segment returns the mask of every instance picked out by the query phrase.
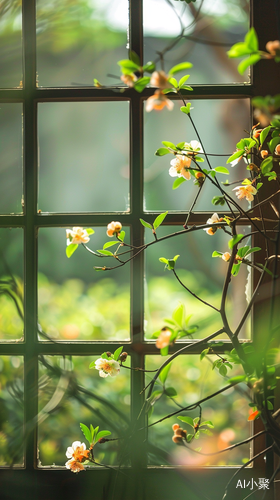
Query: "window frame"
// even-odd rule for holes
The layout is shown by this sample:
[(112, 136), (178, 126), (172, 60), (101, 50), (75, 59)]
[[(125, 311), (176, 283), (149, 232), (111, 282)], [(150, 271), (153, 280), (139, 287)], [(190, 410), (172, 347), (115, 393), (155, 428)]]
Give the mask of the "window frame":
[[(105, 350), (113, 350), (122, 345), (131, 357), (131, 366), (144, 368), (145, 354), (159, 354), (153, 342), (144, 339), (144, 253), (131, 262), (131, 342), (71, 341), (53, 343), (37, 340), (37, 234), (40, 227), (105, 226), (111, 221), (113, 214), (124, 225), (130, 225), (132, 241), (144, 243), (144, 229), (139, 223), (139, 217), (151, 222), (160, 212), (146, 212), (143, 208), (143, 101), (153, 94), (153, 89), (145, 89), (141, 95), (129, 88), (119, 95), (110, 88), (39, 88), (36, 83), (36, 0), (22, 0), (23, 26), (23, 67), (24, 71), (23, 88), (0, 89), (0, 102), (19, 102), (23, 104), (24, 198), (24, 213), (17, 215), (0, 215), (0, 227), (24, 228), (25, 317), (25, 338), (23, 342), (1, 342), (1, 355), (24, 355), (24, 385), (25, 397), (24, 414), (25, 424), (35, 419), (38, 412), (38, 401), (32, 390), (38, 379), (38, 354), (87, 355), (98, 355)], [(131, 199), (130, 212), (57, 214), (44, 214), (37, 211), (38, 164), (37, 151), (37, 106), (39, 102), (68, 101), (130, 101), (130, 189)], [(174, 486), (174, 494), (181, 494), (187, 479), (197, 484), (204, 480), (208, 482), (210, 491), (211, 485), (217, 488), (217, 481), (222, 475), (224, 485), (233, 473), (233, 467), (191, 469), (180, 479), (176, 467), (146, 467), (145, 449), (141, 443), (142, 435), (135, 439), (134, 445), (138, 452), (134, 454), (128, 481), (145, 481), (147, 491), (152, 491), (153, 485), (158, 484), (156, 496), (168, 500), (163, 490), (171, 481)], [(63, 495), (72, 494), (73, 481), (65, 468), (58, 467), (54, 470), (47, 467), (39, 468), (37, 464), (37, 432), (35, 428), (27, 437), (25, 466), (21, 469), (0, 469), (0, 475), (4, 476), (5, 486), (15, 480), (27, 486), (34, 498), (45, 498), (44, 490), (51, 492), (53, 498), (61, 498), (61, 484), (64, 484)], [(253, 70), (253, 82), (248, 84), (194, 85), (192, 96), (196, 99), (207, 99), (218, 98), (227, 99), (250, 98), (256, 95), (276, 94), (280, 73), (279, 69), (265, 67), (267, 79), (263, 79), (264, 62), (262, 60)], [(251, 0), (251, 24), (256, 28), (262, 49), (268, 40), (277, 38), (277, 15), (273, 15), (275, 7), (274, 1)], [(143, 58), (143, 31), (142, 0), (130, 0), (129, 16), (130, 22), (130, 48)], [(96, 483), (95, 499), (103, 498), (103, 488), (109, 477), (109, 471), (105, 469), (97, 469), (75, 477), (76, 495), (83, 494), (87, 499), (92, 480)], [(139, 395), (144, 385), (144, 373), (139, 371), (131, 371), (132, 418), (136, 419), (144, 402), (144, 394)], [(273, 453), (267, 455), (265, 471), (261, 460), (257, 461), (254, 467), (263, 469), (263, 477), (269, 477), (273, 468)], [(183, 224), (185, 220), (184, 214), (171, 212), (165, 219), (164, 225)], [(189, 224), (204, 223), (213, 213), (207, 212), (195, 212)], [(266, 445), (264, 437), (255, 444), (254, 452)], [(193, 346), (191, 354), (199, 354), (206, 346)], [(246, 468), (242, 477), (251, 478), (252, 468)], [(254, 317), (257, 325), (259, 311), (254, 307)], [(182, 347), (181, 343), (171, 348), (172, 353)], [(260, 425), (257, 421), (254, 426), (257, 432)], [(257, 235), (253, 245), (259, 244)], [(270, 492), (269, 500), (274, 498)]]

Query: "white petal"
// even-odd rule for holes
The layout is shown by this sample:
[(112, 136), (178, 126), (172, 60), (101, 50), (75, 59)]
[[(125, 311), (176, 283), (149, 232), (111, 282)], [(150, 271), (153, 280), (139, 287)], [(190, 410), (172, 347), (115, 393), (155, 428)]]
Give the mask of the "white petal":
[[(76, 441), (72, 443), (72, 447), (74, 451), (79, 447), (81, 447), (85, 446), (83, 442), (83, 445), (80, 441)], [(85, 447), (84, 449), (86, 449)]]
[(105, 378), (110, 374), (103, 372), (105, 371), (100, 370), (99, 372), (99, 376), (103, 378)]
[(171, 167), (170, 167), (169, 171), (169, 175), (173, 177), (179, 176), (179, 175), (176, 168), (173, 166)]
[(68, 447), (66, 452), (66, 456), (67, 458), (71, 458), (73, 455), (74, 451), (72, 447)]

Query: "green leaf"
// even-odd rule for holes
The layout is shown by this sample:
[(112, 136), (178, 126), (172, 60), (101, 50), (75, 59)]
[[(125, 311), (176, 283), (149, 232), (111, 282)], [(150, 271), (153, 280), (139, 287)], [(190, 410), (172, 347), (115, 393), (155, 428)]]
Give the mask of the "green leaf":
[(168, 364), (168, 365), (163, 368), (159, 375), (159, 378), (162, 383), (163, 384), (164, 384), (167, 378), (169, 371), (171, 367), (171, 363)]
[(239, 248), (237, 254), (239, 256), (243, 258), (246, 254), (250, 247), (249, 246), (246, 246)]
[(131, 73), (135, 71), (139, 70), (139, 65), (136, 64), (132, 61), (128, 59), (124, 59), (126, 60), (121, 60), (117, 62), (117, 63), (121, 68), (126, 70), (130, 70)]
[(194, 67), (193, 66), (193, 64), (189, 62), (185, 62), (178, 64), (174, 66), (169, 70), (169, 74), (172, 75), (178, 72), (186, 69)]
[(253, 26), (246, 35), (244, 41), (252, 53), (253, 52), (258, 51), (259, 44), (258, 43), (258, 38), (255, 30)]
[(173, 88), (167, 88), (162, 90), (163, 94), (174, 93), (176, 93), (176, 90)]
[(237, 151), (232, 155), (228, 158), (227, 162), (226, 162), (227, 164), (242, 156), (243, 156), (243, 155), (245, 151), (246, 150), (242, 149), (238, 151)]
[(181, 90), (184, 89), (184, 90), (193, 91), (193, 88), (189, 86), (183, 85), (182, 84)]
[(159, 148), (155, 153), (156, 156), (163, 156), (167, 154), (169, 154), (172, 152), (169, 149), (165, 148)]
[(273, 154), (276, 147), (280, 142), (280, 138), (279, 136), (274, 138), (270, 141), (269, 141), (268, 145), (271, 153)]
[(116, 360), (117, 361), (123, 349), (123, 346), (121, 346), (117, 349), (116, 350), (113, 355), (114, 360)]
[(181, 150), (182, 149), (184, 148), (185, 144), (185, 142), (181, 142), (177, 144), (176, 148)]
[(238, 66), (238, 72), (242, 75), (248, 67), (257, 63), (261, 58), (262, 57), (258, 54), (254, 54), (241, 61)]
[(111, 434), (111, 432), (106, 430), (102, 431), (99, 431), (101, 432), (97, 433), (95, 440), (97, 441), (102, 438), (106, 436), (112, 435)]
[(177, 391), (172, 387), (167, 387), (169, 388), (165, 389), (165, 393), (168, 397), (172, 398), (177, 396)]
[(219, 372), (222, 376), (226, 376), (227, 372), (227, 368), (223, 363), (219, 368)]
[(193, 434), (187, 434), (187, 441), (188, 443), (192, 441), (193, 437), (194, 437)]
[(153, 406), (156, 402), (162, 395), (163, 394), (162, 390), (157, 390), (153, 392), (149, 399), (150, 405)]
[(129, 59), (138, 66), (140, 66), (141, 62), (140, 64), (140, 59), (138, 55), (137, 55), (135, 51), (131, 50), (129, 52)]
[(212, 204), (216, 206), (219, 205), (223, 206), (225, 204), (225, 200), (224, 196), (214, 196), (212, 200)]
[(87, 228), (85, 229), (88, 235), (94, 234), (96, 232), (91, 228)]
[(246, 257), (250, 254), (261, 250), (261, 248), (259, 247), (254, 247), (250, 249), (249, 249), (247, 253), (246, 251)]
[(262, 174), (265, 174), (271, 171), (273, 167), (273, 160), (272, 156), (268, 156), (270, 157), (265, 158), (262, 162), (260, 166)]
[(231, 58), (241, 57), (247, 55), (249, 55), (251, 52), (247, 45), (243, 42), (239, 42), (235, 44), (234, 44), (231, 48), (227, 53), (228, 57)]
[(142, 69), (147, 72), (150, 73), (154, 72), (154, 71), (156, 68), (155, 64), (153, 63), (155, 62), (149, 62), (145, 64)]
[(214, 423), (213, 425), (212, 421), (208, 420), (209, 421), (205, 421), (200, 424), (200, 428), (202, 426), (206, 426), (210, 428), (214, 428)]
[(166, 141), (162, 141), (162, 144), (168, 148), (170, 148), (176, 151), (177, 149), (177, 147), (172, 142)]
[(69, 259), (71, 257), (74, 252), (75, 252), (78, 247), (78, 244), (69, 243), (71, 244), (67, 245), (66, 250), (66, 255)]
[(236, 384), (242, 382), (246, 380), (246, 375), (240, 375), (232, 377), (228, 380), (229, 383)]
[(92, 437), (90, 429), (84, 424), (80, 423), (80, 426), (81, 430), (83, 433), (86, 439), (89, 443), (90, 445), (92, 441)]
[(93, 426), (94, 425), (90, 424), (91, 439), (91, 440), (93, 443), (95, 431)]
[(167, 266), (168, 264), (168, 259), (164, 258), (159, 258), (159, 261), (166, 264)]
[(207, 348), (203, 350), (200, 355), (200, 360), (202, 361), (207, 354), (209, 353), (210, 349), (211, 348)]
[(156, 219), (154, 221), (153, 225), (154, 229), (156, 229), (161, 225), (165, 218), (168, 213), (168, 211), (164, 212), (166, 213), (163, 213), (156, 217)]
[[(268, 399), (267, 401), (267, 406), (268, 410), (272, 410), (272, 412), (274, 408), (272, 404)], [(263, 405), (265, 408), (265, 401), (263, 401)]]
[(178, 83), (176, 79), (172, 77), (168, 79), (168, 81), (172, 86), (176, 88), (178, 87)]
[(92, 369), (90, 368), (95, 368), (95, 361), (94, 361), (90, 363), (89, 368)]
[(273, 172), (270, 172), (270, 174), (268, 178), (268, 181), (275, 180), (277, 179), (277, 175), (275, 171), (271, 171)]
[(231, 273), (233, 276), (237, 276), (240, 270), (241, 263), (237, 263), (239, 264), (233, 264), (232, 268)]
[(119, 242), (117, 241), (110, 241), (106, 242), (103, 246), (103, 250), (105, 250), (105, 249), (117, 244), (119, 244)]
[(142, 77), (137, 80), (134, 85), (134, 89), (138, 92), (141, 93), (144, 89), (150, 82), (150, 77)]
[(228, 245), (229, 249), (233, 249), (234, 245), (236, 245), (244, 236), (242, 234), (238, 234), (232, 238), (228, 243)]
[[(263, 183), (259, 182), (258, 182), (256, 186), (257, 191), (258, 190), (262, 187)], [(269, 175), (271, 174), (267, 174), (265, 175)]]
[(161, 349), (160, 348), (160, 352), (162, 356), (167, 356), (169, 351), (169, 345), (165, 347)]
[(220, 167), (216, 167), (214, 170), (219, 173), (225, 174), (229, 174), (229, 170), (225, 167), (219, 166)]
[(186, 75), (182, 77), (179, 81), (179, 88), (181, 88), (183, 84), (187, 81), (190, 76), (191, 75)]
[(182, 328), (183, 328), (183, 324), (185, 313), (185, 309), (183, 304), (180, 304), (174, 311), (172, 315), (172, 317), (177, 324)]
[(184, 106), (180, 107), (180, 109), (183, 113), (188, 114), (190, 113), (191, 105), (191, 104), (189, 101), (186, 106)]
[(102, 250), (97, 250), (100, 254), (108, 256), (112, 256), (114, 255), (111, 251), (100, 249)]
[(260, 136), (260, 144), (262, 145), (266, 139), (272, 127), (271, 126), (267, 126), (269, 127), (264, 128), (261, 133)]
[(139, 219), (142, 225), (147, 228), (152, 229), (153, 229), (152, 225), (150, 223), (146, 222), (142, 219), (141, 218)]
[(215, 251), (212, 253), (212, 257), (218, 257), (222, 258), (223, 254), (222, 252)]
[(176, 417), (183, 422), (188, 424), (193, 427), (194, 427), (194, 422), (192, 418), (187, 416), (178, 416), (180, 417)]
[(177, 189), (180, 185), (186, 181), (187, 180), (183, 177), (178, 177), (174, 182), (172, 188), (173, 190)]
[(124, 241), (125, 236), (125, 232), (123, 229), (119, 234), (118, 236), (119, 240)]

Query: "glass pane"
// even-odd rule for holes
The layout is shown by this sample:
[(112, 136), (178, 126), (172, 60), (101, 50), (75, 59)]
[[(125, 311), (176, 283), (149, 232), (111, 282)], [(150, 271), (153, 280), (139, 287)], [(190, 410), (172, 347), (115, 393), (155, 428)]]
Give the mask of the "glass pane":
[[(89, 365), (99, 356), (91, 357), (73, 356), (71, 360), (56, 356), (42, 356), (39, 365), (40, 371), (39, 388), (39, 430), (38, 434), (39, 448), (39, 464), (43, 466), (56, 464), (63, 467), (68, 459), (65, 454), (68, 447), (71, 447), (73, 442), (78, 441), (83, 442), (90, 447), (80, 429), (80, 423), (87, 425), (100, 426), (100, 431), (107, 430), (111, 432), (110, 438), (117, 438), (123, 435), (129, 426), (130, 416), (130, 371), (122, 369), (118, 376), (114, 377), (101, 378), (96, 369), (89, 369)], [(117, 440), (101, 444), (97, 443), (94, 448), (94, 457), (96, 461), (109, 465), (128, 462), (120, 453), (120, 442)], [(129, 360), (125, 363), (129, 366)]]
[(116, 61), (127, 57), (126, 43), (127, 39), (128, 13), (128, 1), (119, 2), (119, 0), (104, 0), (100, 2), (96, 0), (60, 0), (55, 2), (55, 10), (52, 0), (37, 0), (37, 65), (39, 85), (51, 87), (56, 86), (92, 86), (94, 77), (98, 79), (102, 84), (109, 85), (120, 83), (119, 78), (112, 78), (107, 75), (116, 72)]
[[(234, 43), (242, 41), (249, 28), (249, 0), (208, 0), (189, 4), (172, 0), (164, 2), (160, 0), (143, 0), (144, 10), (144, 34), (145, 50), (144, 54), (145, 62), (152, 60), (159, 60), (158, 53), (173, 44), (174, 40), (178, 37), (178, 43), (174, 44), (172, 49), (164, 54), (166, 72), (176, 64), (185, 61), (193, 62), (193, 68), (187, 71), (190, 75), (189, 84), (211, 84), (249, 81), (248, 71), (244, 75), (240, 75), (237, 70), (238, 60), (228, 58), (226, 53)], [(184, 28), (183, 37), (179, 38)], [(181, 76), (186, 73), (177, 73)]]
[(24, 290), (23, 273), (23, 231), (19, 229), (0, 228), (0, 233), (0, 339), (9, 340), (23, 340), (24, 329), (23, 320), (23, 294)]
[[(170, 161), (174, 158), (171, 154), (161, 157), (155, 156), (155, 151), (162, 146), (162, 141), (169, 141), (177, 144), (183, 141), (188, 143), (198, 139), (187, 116), (180, 111), (181, 101), (175, 101), (174, 109), (170, 114), (170, 119), (162, 119), (162, 114), (154, 112), (145, 113), (144, 140), (144, 156), (145, 210), (168, 210), (185, 211), (189, 209), (197, 193), (198, 187), (193, 184), (193, 178), (175, 190), (172, 190), (173, 183), (176, 178), (169, 176)], [(242, 137), (246, 137), (244, 130), (250, 130), (250, 114), (249, 100), (192, 100), (193, 107), (192, 118), (203, 142), (202, 146), (204, 151), (210, 154), (209, 158), (212, 168), (219, 166), (227, 166), (226, 162), (236, 149), (236, 144)], [(212, 198), (220, 194), (217, 188), (208, 181), (204, 185), (195, 207), (197, 211), (213, 210)], [(243, 179), (248, 175), (243, 159), (234, 169), (230, 170), (231, 182)], [(222, 185), (237, 202), (236, 196), (232, 192), (232, 187), (228, 188)], [(225, 181), (228, 176), (220, 174), (216, 177), (221, 181)], [(207, 164), (204, 160), (203, 167), (207, 169)], [(248, 207), (247, 201), (243, 207)], [(170, 112), (163, 110), (166, 115)]]
[[(222, 258), (212, 258), (212, 251), (227, 252), (229, 237), (219, 229), (214, 236), (210, 236), (203, 230), (191, 234), (184, 234), (160, 242), (148, 249), (146, 256), (146, 277), (147, 283), (145, 297), (145, 308), (146, 334), (149, 339), (153, 333), (169, 326), (165, 319), (172, 319), (172, 313), (180, 304), (184, 304), (186, 317), (191, 316), (189, 322), (185, 327), (186, 330), (198, 327), (194, 334), (182, 339), (195, 338), (203, 338), (222, 328), (222, 321), (219, 313), (212, 308), (202, 303), (181, 286), (171, 271), (164, 270), (165, 264), (158, 260), (162, 257), (169, 259), (176, 255), (180, 255), (176, 263), (176, 273), (183, 284), (200, 298), (218, 309), (220, 305), (223, 286), (228, 264)], [(249, 288), (250, 276), (247, 266), (241, 265), (239, 274), (231, 280), (226, 308), (230, 326), (234, 329), (238, 326), (247, 305), (247, 296), (250, 292)], [(158, 238), (182, 229), (180, 226), (166, 226), (157, 229)], [(248, 319), (238, 337), (247, 339), (250, 335), (250, 323)], [(146, 234), (147, 241), (152, 241), (151, 234)], [(222, 334), (218, 339), (227, 338), (226, 334)], [(238, 227), (238, 232), (249, 232)]]
[(23, 356), (0, 356), (0, 376), (1, 398), (0, 439), (0, 466), (18, 467), (23, 465), (24, 458), (23, 455), (23, 417), (24, 413), (23, 406), (24, 399), (23, 380)]
[[(40, 158), (39, 181), (39, 210), (51, 212), (63, 212), (86, 211), (92, 212), (113, 211), (127, 211), (129, 206), (129, 102), (65, 102), (39, 104), (39, 154)], [(118, 117), (118, 122), (116, 127), (116, 117)]]
[[(41, 337), (42, 341), (49, 337), (53, 339), (66, 340), (130, 340), (130, 326), (129, 267), (125, 266), (121, 268), (106, 272), (96, 272), (92, 266), (115, 266), (117, 262), (111, 258), (97, 258), (81, 247), (68, 259), (65, 254), (66, 242), (65, 228), (41, 228), (39, 232), (38, 242), (39, 250), (38, 267), (39, 271), (38, 286), (38, 312), (39, 322), (44, 333)], [(106, 228), (94, 228), (95, 232), (86, 246), (95, 251), (103, 248), (103, 244), (107, 241)], [(124, 228), (127, 234), (124, 240), (129, 241), (129, 228)], [(110, 241), (116, 239), (110, 237)]]
[(22, 4), (21, 0), (7, 0), (0, 3), (0, 87), (4, 88), (17, 87), (22, 87)]
[(0, 213), (18, 213), (22, 212), (22, 160), (22, 105), (19, 103), (1, 103), (0, 110), (0, 125), (1, 129), (0, 150)]
[[(179, 446), (172, 442), (172, 425), (177, 423), (190, 434), (195, 432), (191, 426), (179, 420), (176, 415), (161, 422), (149, 428), (150, 456), (150, 464), (166, 464), (190, 466), (241, 465), (243, 459), (250, 459), (250, 444), (235, 448), (229, 452), (218, 453), (223, 449), (250, 436), (250, 426), (247, 420), (249, 413), (249, 393), (246, 397), (246, 387), (233, 387), (213, 398), (201, 404), (202, 411), (201, 422), (210, 421), (215, 428), (205, 426), (202, 428), (207, 430), (208, 434), (201, 432), (198, 439), (194, 439), (187, 447)], [(149, 424), (153, 423), (167, 415), (179, 410), (178, 405), (184, 407), (194, 404), (227, 385), (225, 380), (216, 370), (212, 370), (212, 363), (216, 360), (216, 356), (208, 356), (200, 362), (199, 356), (181, 356), (174, 359), (166, 382), (166, 389), (173, 387), (177, 393), (177, 397), (169, 398), (164, 394), (153, 406), (154, 410), (149, 419)], [(146, 369), (157, 369), (162, 362), (162, 358), (158, 356), (146, 356)], [(184, 411), (181, 416), (188, 416), (192, 418), (199, 417), (199, 407), (191, 411)], [(155, 385), (155, 390), (162, 390), (162, 385), (159, 383)], [(202, 448), (199, 453), (194, 450), (198, 448)], [(147, 376), (147, 382), (152, 378)], [(235, 369), (234, 375), (238, 374)]]

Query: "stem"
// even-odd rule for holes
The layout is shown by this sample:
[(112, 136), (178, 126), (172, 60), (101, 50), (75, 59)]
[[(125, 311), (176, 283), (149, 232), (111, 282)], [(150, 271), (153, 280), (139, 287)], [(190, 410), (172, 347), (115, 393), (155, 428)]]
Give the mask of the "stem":
[(172, 269), (173, 273), (177, 280), (185, 290), (186, 290), (194, 297), (205, 305), (206, 305), (211, 308), (220, 313), (220, 310), (216, 308), (216, 307), (209, 303), (205, 301), (199, 297), (187, 287), (181, 281), (176, 273), (175, 269)]

